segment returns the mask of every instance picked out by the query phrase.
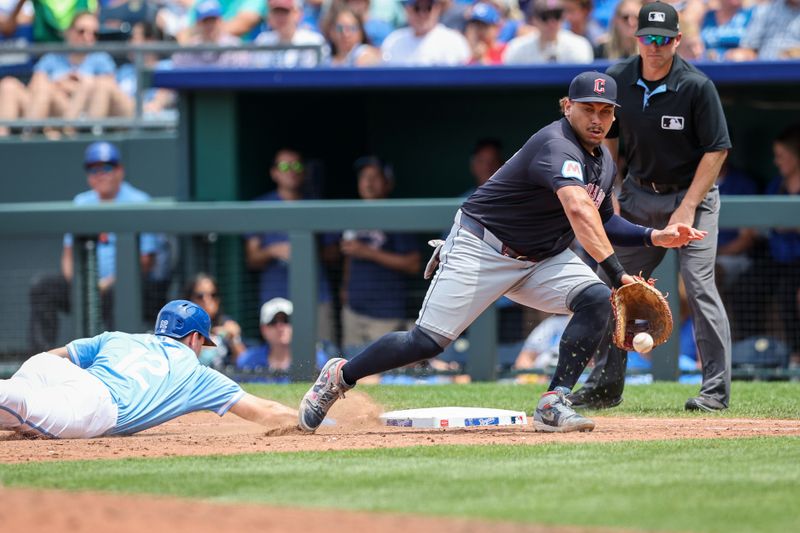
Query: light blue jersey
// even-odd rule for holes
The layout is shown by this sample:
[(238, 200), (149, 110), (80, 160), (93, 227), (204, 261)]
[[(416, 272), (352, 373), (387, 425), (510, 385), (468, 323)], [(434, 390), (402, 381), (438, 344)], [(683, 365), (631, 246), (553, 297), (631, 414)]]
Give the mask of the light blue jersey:
[(222, 417), (245, 393), (237, 383), (213, 369), (200, 365), (194, 352), (188, 347), (169, 337), (144, 334), (130, 334), (119, 332), (106, 332), (95, 337), (75, 340), (66, 346), (72, 362), (91, 373), (107, 386), (118, 408), (117, 424), (108, 434), (132, 434), (160, 424), (186, 413), (201, 410), (212, 410)]

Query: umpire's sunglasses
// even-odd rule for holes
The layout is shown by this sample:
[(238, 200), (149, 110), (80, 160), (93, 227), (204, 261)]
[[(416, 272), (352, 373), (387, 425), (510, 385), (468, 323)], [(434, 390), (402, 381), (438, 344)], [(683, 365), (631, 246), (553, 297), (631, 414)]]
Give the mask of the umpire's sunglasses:
[(638, 37), (639, 42), (644, 45), (647, 46), (654, 43), (657, 47), (661, 47), (669, 44), (674, 38), (668, 36), (654, 35), (644, 35)]

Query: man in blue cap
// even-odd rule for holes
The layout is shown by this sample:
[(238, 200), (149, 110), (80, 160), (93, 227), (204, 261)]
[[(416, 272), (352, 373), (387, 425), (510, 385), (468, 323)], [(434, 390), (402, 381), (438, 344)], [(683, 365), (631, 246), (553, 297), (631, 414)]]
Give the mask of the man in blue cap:
[(611, 314), (610, 289), (569, 247), (575, 237), (608, 276), (615, 288), (633, 282), (615, 255), (612, 245), (678, 247), (706, 235), (686, 224), (672, 224), (661, 230), (635, 225), (614, 214), (611, 195), (617, 165), (602, 142), (614, 121), (618, 87), (612, 77), (598, 72), (585, 72), (572, 79), (568, 95), (560, 100), (564, 117), (539, 130), (484, 184), (460, 206), (447, 239), (437, 247), (426, 269), (426, 277), (436, 272), (413, 330), (386, 334), (349, 361), (332, 358), (301, 402), (299, 424), (304, 431), (313, 432), (322, 422), (332, 404), (364, 377), (434, 357), (456, 339), (486, 308), (503, 295), (520, 304), (550, 313), (573, 315), (561, 338), (557, 368), (547, 392), (540, 398), (534, 413), (534, 428), (547, 432), (592, 431), (595, 422), (576, 413), (566, 398), (601, 342)]
[[(65, 234), (61, 262), (61, 275), (44, 276), (33, 284), (30, 295), (31, 312), (29, 326), (31, 349), (35, 354), (55, 346), (58, 330), (59, 312), (70, 312), (71, 283), (73, 276), (73, 239), (71, 234)], [(90, 190), (76, 195), (73, 201), (76, 205), (92, 205), (102, 203), (141, 203), (150, 201), (150, 195), (125, 182), (125, 173), (119, 150), (114, 144), (102, 141), (89, 144), (84, 155), (84, 165)], [(140, 265), (143, 276), (144, 301), (143, 314), (150, 317), (163, 303), (169, 282), (170, 268), (169, 248), (166, 238), (162, 235), (144, 233), (140, 237)], [(102, 312), (107, 327), (111, 330), (112, 290), (115, 280), (116, 257), (115, 234), (102, 232), (98, 234), (96, 240), (97, 265)]]
[(187, 300), (174, 300), (164, 305), (156, 318), (153, 335), (105, 332), (92, 338), (76, 339), (65, 346), (34, 355), (8, 380), (0, 380), (0, 428), (40, 438), (89, 438), (106, 435), (130, 435), (194, 411), (209, 410), (222, 416), (229, 411), (249, 421), (274, 427), (294, 424), (296, 410), (246, 393), (234, 381), (215, 370), (200, 364), (197, 357), (203, 345), (215, 345), (210, 338), (210, 317), (201, 307)]

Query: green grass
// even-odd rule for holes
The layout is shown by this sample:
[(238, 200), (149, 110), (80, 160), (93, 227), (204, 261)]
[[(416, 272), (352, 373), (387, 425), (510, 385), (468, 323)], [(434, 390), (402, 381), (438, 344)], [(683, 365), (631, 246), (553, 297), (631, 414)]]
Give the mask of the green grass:
[[(387, 410), (441, 406), (475, 406), (530, 411), (539, 395), (545, 390), (545, 386), (486, 383), (476, 383), (467, 385), (412, 386), (362, 386), (358, 388), (372, 397)], [(787, 382), (733, 382), (730, 408), (718, 416), (750, 418), (780, 418), (795, 419), (800, 418), (800, 384)], [(697, 394), (700, 386), (660, 382), (650, 385), (627, 386), (624, 393), (624, 402), (617, 408), (601, 411), (602, 416), (689, 417), (699, 415), (684, 411), (683, 406), (686, 399)], [(250, 392), (296, 406), (309, 385), (305, 384), (286, 385), (253, 385), (247, 387)]]
[(800, 438), (766, 438), (526, 446), (438, 446), (396, 449), (133, 460), (0, 465), (0, 484), (8, 486), (98, 490), (165, 494), (214, 500), (429, 514), (551, 524), (698, 532), (795, 531), (800, 520)]

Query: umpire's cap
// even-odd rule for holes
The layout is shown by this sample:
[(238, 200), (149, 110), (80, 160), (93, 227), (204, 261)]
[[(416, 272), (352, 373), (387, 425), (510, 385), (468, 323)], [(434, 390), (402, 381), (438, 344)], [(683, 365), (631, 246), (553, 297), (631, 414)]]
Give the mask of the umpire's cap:
[(157, 317), (154, 331), (155, 335), (162, 335), (179, 339), (193, 332), (199, 332), (205, 339), (203, 344), (209, 346), (217, 346), (210, 338), (210, 318), (206, 311), (197, 305), (187, 300), (174, 300), (167, 303), (160, 311)]
[(120, 153), (118, 149), (114, 144), (104, 141), (91, 143), (85, 150), (84, 165), (86, 167), (99, 163), (110, 163), (116, 165), (120, 163)]
[(582, 73), (575, 77), (570, 84), (568, 96), (571, 101), (576, 102), (595, 102), (611, 104), (615, 106), (619, 107), (616, 101), (617, 97), (617, 85), (614, 79), (610, 76), (606, 74), (594, 71)]

